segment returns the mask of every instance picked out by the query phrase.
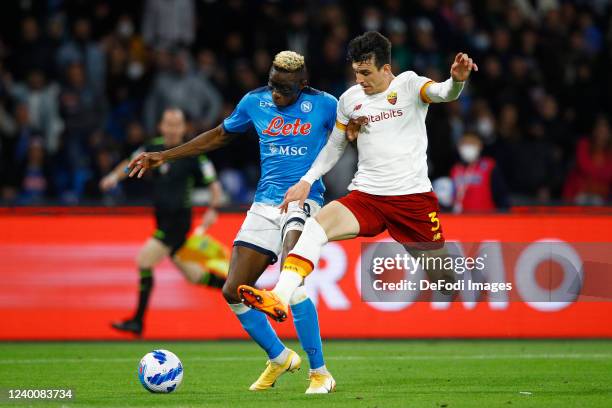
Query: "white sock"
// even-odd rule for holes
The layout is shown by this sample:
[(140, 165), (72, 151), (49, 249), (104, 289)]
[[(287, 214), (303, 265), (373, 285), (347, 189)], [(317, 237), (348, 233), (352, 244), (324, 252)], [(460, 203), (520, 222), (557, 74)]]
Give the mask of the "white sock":
[(228, 305), (236, 315), (240, 315), (249, 311), (251, 309), (248, 307), (242, 303), (235, 304), (229, 303), (228, 304)]
[(329, 372), (326, 367), (325, 365), (322, 366), (315, 369), (310, 369), (309, 372), (311, 373), (328, 374), (329, 374)]
[(290, 252), (291, 254), (295, 254), (301, 257), (309, 260), (316, 266), (319, 260), (322, 247), (328, 242), (328, 238), (322, 226), (318, 223), (316, 219), (311, 217), (306, 220), (302, 233), (294, 248)]
[(302, 285), (297, 288), (293, 293), (290, 299), (289, 298), (289, 303), (291, 306), (296, 305), (308, 299), (308, 295), (306, 291), (305, 286)]
[(303, 280), (302, 276), (292, 271), (282, 271), (280, 275), (279, 280), (273, 290), (274, 293), (281, 299), (284, 304), (288, 304), (291, 298), (294, 291), (302, 284)]
[(270, 361), (280, 365), (281, 364), (282, 364), (285, 362), (289, 355), (289, 350), (286, 346), (281, 353), (276, 357), (270, 360)]
[[(293, 250), (291, 250), (289, 255), (296, 255), (311, 262), (315, 267), (318, 263), (322, 247), (329, 241), (324, 229), (321, 226), (314, 218), (307, 218), (305, 225), (301, 235)], [(283, 270), (280, 275), (279, 280), (273, 291), (287, 305), (294, 291), (302, 284), (303, 277), (292, 270)]]

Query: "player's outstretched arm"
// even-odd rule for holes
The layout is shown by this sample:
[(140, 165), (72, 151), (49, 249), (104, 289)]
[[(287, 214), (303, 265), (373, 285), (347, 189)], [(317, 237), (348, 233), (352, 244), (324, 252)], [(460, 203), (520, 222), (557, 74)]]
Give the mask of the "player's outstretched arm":
[(282, 212), (287, 212), (289, 202), (298, 201), (301, 209), (304, 203), (309, 194), (312, 184), (330, 170), (337, 162), (346, 148), (348, 141), (345, 135), (345, 130), (341, 129), (336, 126), (330, 135), (326, 144), (320, 152), (307, 173), (302, 177), (300, 181), (291, 187), (286, 193), (283, 201), (279, 206)]
[(220, 125), (215, 128), (201, 134), (190, 141), (174, 148), (158, 152), (153, 152), (141, 153), (131, 160), (128, 166), (129, 177), (137, 176), (140, 179), (148, 169), (158, 167), (168, 161), (201, 154), (218, 148), (226, 144), (230, 138), (230, 134), (226, 133), (222, 125)]
[(201, 224), (196, 230), (197, 233), (202, 234), (206, 232), (218, 219), (218, 214), (217, 209), (221, 204), (223, 193), (223, 189), (221, 184), (218, 180), (213, 182), (209, 186), (211, 197), (209, 207), (203, 215)]
[(128, 164), (128, 160), (126, 159), (118, 164), (111, 172), (101, 179), (99, 183), (99, 187), (101, 191), (105, 192), (115, 187), (119, 182), (127, 177), (127, 174), (123, 171)]
[(424, 86), (424, 93), (421, 93), (421, 97), (425, 102), (430, 103), (449, 102), (457, 99), (463, 89), (465, 81), (468, 79), (472, 71), (478, 71), (478, 67), (466, 53), (458, 53), (455, 58), (450, 71), (451, 77), (444, 82), (438, 83), (430, 82)]

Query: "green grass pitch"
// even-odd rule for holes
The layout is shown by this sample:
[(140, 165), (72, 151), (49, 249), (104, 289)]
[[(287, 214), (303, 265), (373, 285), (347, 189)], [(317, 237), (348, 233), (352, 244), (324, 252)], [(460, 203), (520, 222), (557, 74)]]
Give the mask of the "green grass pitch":
[[(254, 393), (246, 390), (264, 367), (265, 359), (256, 346), (249, 342), (163, 342), (55, 343), (0, 343), (0, 406), (113, 407), (355, 407), (446, 407), (450, 408), (461, 407), (612, 407), (612, 341), (479, 341), (328, 341), (324, 344), (327, 364), (338, 383), (337, 392), (331, 395), (303, 395), (307, 385), (307, 360), (296, 342), (288, 342), (303, 358), (302, 371), (282, 376), (272, 391)], [(184, 363), (185, 372), (182, 387), (174, 394), (151, 394), (143, 389), (137, 378), (137, 364), (145, 353), (156, 348), (166, 348), (176, 353)], [(6, 400), (7, 389), (23, 388), (42, 389), (70, 387), (76, 391), (74, 401), (18, 402)]]

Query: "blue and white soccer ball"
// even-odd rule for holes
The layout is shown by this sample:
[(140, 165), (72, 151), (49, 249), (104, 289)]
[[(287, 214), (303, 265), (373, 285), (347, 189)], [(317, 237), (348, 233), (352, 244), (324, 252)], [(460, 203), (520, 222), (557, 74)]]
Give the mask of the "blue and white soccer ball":
[(181, 384), (183, 377), (183, 367), (181, 362), (175, 354), (169, 351), (168, 350), (154, 350), (143, 357), (140, 362), (138, 370), (138, 377), (144, 388), (153, 393), (169, 393), (175, 391)]

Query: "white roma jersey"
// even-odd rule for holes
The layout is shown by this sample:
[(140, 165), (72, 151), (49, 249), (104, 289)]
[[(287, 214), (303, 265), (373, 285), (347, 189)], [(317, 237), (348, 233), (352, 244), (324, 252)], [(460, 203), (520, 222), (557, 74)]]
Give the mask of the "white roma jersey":
[(424, 85), (432, 81), (428, 78), (419, 76), (414, 71), (407, 71), (394, 78), (387, 90), (375, 95), (366, 95), (359, 84), (350, 88), (340, 97), (337, 110), (337, 121), (345, 126), (351, 118), (366, 116), (370, 119), (368, 125), (362, 128), (357, 140), (358, 156), (358, 169), (348, 189), (376, 195), (401, 195), (427, 192), (433, 189), (428, 177), (427, 156), (426, 151), (428, 145), (425, 120), (429, 105), (421, 100), (421, 92), (424, 92)]

